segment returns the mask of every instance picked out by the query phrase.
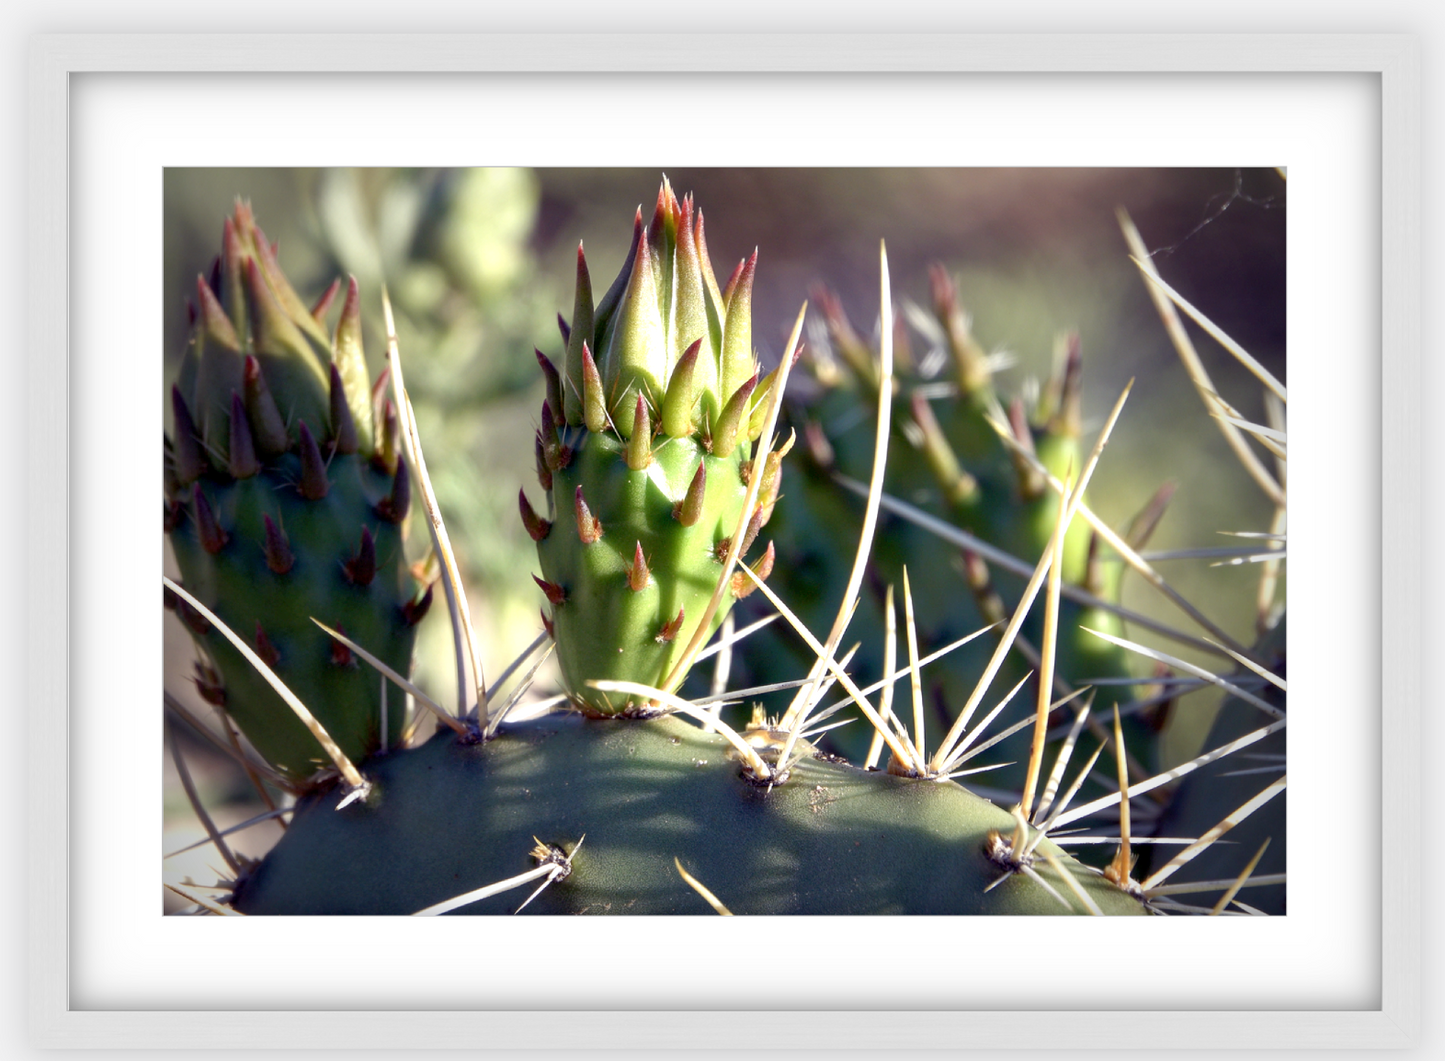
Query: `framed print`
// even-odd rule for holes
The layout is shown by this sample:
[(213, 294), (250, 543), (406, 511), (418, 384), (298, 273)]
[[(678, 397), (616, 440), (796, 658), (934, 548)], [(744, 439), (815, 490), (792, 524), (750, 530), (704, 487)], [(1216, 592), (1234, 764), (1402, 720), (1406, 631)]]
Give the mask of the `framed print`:
[[(31, 287), (32, 327), (31, 436), (67, 458), (61, 488), (35, 499), (29, 564), (67, 572), (68, 593), (32, 593), (30, 700), (69, 708), (29, 714), (32, 788), (66, 795), (30, 806), (31, 1014), (42, 1045), (470, 1048), (547, 1048), (699, 1049), (735, 1045), (727, 1026), (745, 1013), (749, 1039), (797, 1050), (957, 1043), (961, 1015), (976, 1048), (1019, 1045), (1016, 1016), (1027, 1010), (1030, 1046), (1049, 1033), (1091, 1043), (1122, 1025), (1164, 1047), (1407, 1046), (1419, 1033), (1420, 630), (1421, 379), (1419, 55), (1409, 37), (741, 37), (692, 39), (685, 70), (671, 36), (517, 36), (389, 39), (332, 37), (206, 38), (207, 74), (175, 38), (38, 37), (31, 50)], [(1296, 401), (1291, 602), (1296, 693), (1311, 707), (1290, 748), (1289, 909), (1285, 917), (1146, 920), (839, 915), (580, 919), (327, 917), (163, 917), (154, 892), (162, 634), (153, 614), (154, 565), (115, 562), (115, 556), (155, 556), (149, 469), (165, 374), (162, 278), (171, 275), (166, 212), (190, 173), (373, 173), (380, 167), (526, 167), (559, 184), (595, 173), (673, 175), (831, 173), (861, 200), (891, 186), (878, 173), (907, 173), (909, 196), (941, 196), (966, 169), (1022, 185), (1017, 231), (1056, 206), (1048, 173), (1257, 175), (1197, 198), (1198, 225), (1178, 232), (1178, 247), (1289, 190), (1284, 313)], [(855, 205), (859, 245), (887, 243), (882, 199)], [(782, 183), (753, 178), (754, 213), (783, 221)], [(777, 364), (786, 336), (755, 331), (753, 345)], [(911, 326), (927, 315), (919, 265), (912, 279)], [(576, 517), (584, 545), (591, 515), (577, 486)], [(591, 278), (600, 294), (623, 246)], [(726, 125), (678, 116), (744, 114)], [(927, 451), (926, 412), (911, 422)], [(537, 223), (566, 227), (561, 208)]]

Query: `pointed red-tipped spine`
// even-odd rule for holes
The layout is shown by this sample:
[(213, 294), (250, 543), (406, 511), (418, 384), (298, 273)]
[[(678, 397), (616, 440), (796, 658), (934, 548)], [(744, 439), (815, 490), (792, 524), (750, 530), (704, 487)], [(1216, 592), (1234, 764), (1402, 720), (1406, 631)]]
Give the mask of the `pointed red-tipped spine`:
[(572, 323), (568, 324), (559, 314), (558, 320), (563, 332), (564, 352), (561, 373), (565, 378), (561, 405), (558, 410), (558, 417), (570, 427), (584, 423), (583, 405), (582, 344), (593, 341), (602, 329), (594, 326), (595, 316), (589, 270), (586, 263), (583, 245), (579, 241), (577, 253), (576, 280)]
[(676, 639), (684, 622), (685, 608), (680, 606), (677, 616), (672, 620), (664, 623), (655, 638), (658, 643), (669, 643)]
[(195, 492), (195, 509), (198, 538), (204, 550), (211, 555), (216, 555), (225, 547), (229, 540), (229, 536), (221, 527), (203, 491), (198, 488)]
[(1082, 426), (1081, 398), (1082, 364), (1081, 342), (1078, 333), (1070, 333), (1067, 338), (1066, 355), (1061, 378), (1058, 383), (1059, 405), (1047, 427), (1053, 434), (1076, 438), (1081, 434)]
[(653, 461), (651, 446), (652, 429), (647, 404), (642, 394), (638, 393), (634, 414), (632, 434), (628, 440), (625, 452), (625, 459), (630, 471), (640, 471), (646, 469)]
[(582, 413), (583, 421), (590, 432), (599, 433), (605, 430), (608, 425), (605, 395), (601, 378), (588, 344), (584, 341), (581, 346), (582, 364), (581, 386), (582, 390)]
[(224, 707), (226, 703), (226, 692), (219, 676), (213, 668), (196, 660), (194, 681), (199, 695), (207, 702), (219, 707)]
[(243, 369), (243, 397), (256, 449), (261, 456), (268, 458), (276, 456), (286, 451), (290, 445), (285, 426), (275, 402), (266, 383), (259, 361), (254, 355), (246, 355)]
[(208, 284), (214, 296), (220, 299), (222, 292), (222, 255), (215, 255), (212, 261), (211, 268), (208, 274)]
[(323, 324), (340, 290), (341, 280), (338, 276), (312, 307), (310, 312), (313, 319), (319, 324)]
[(628, 284), (644, 231), (642, 212), (639, 205), (635, 213), (633, 237), (621, 271), (597, 305), (593, 317), (593, 327), (596, 337), (604, 334)]
[(277, 354), (285, 353), (310, 356), (305, 340), (295, 323), (289, 318), (264, 279), (256, 258), (247, 257), (243, 266), (253, 346), (264, 353)]
[(566, 592), (563, 587), (545, 580), (533, 574), (534, 580), (543, 591), (547, 599), (554, 607), (562, 605), (566, 599)]
[(385, 406), (388, 396), (390, 369), (389, 364), (379, 373), (371, 388), (371, 400), (373, 419), (375, 423), (380, 424), (384, 418)]
[(368, 528), (363, 527), (357, 554), (344, 562), (343, 567), (347, 580), (354, 585), (366, 587), (374, 580), (377, 570), (376, 553), (374, 540)]
[[(774, 544), (770, 539), (765, 552), (753, 566), (754, 573), (759, 580), (766, 581), (772, 572), (775, 562), (775, 553)], [(734, 598), (740, 600), (746, 597), (756, 590), (756, 585), (743, 571), (735, 571), (732, 577), (732, 590)]]
[(548, 403), (544, 401), (542, 407), (540, 433), (546, 463), (550, 471), (555, 472), (566, 468), (570, 463), (572, 455), (571, 449), (562, 443), (558, 435), (555, 421)]
[(547, 403), (551, 409), (554, 420), (558, 422), (565, 422), (563, 401), (560, 376), (556, 368), (541, 350), (534, 348), (535, 355), (544, 377)]
[(1131, 520), (1125, 535), (1125, 541), (1136, 551), (1143, 549), (1165, 513), (1178, 486), (1176, 482), (1171, 481), (1163, 483), (1142, 510)]
[(381, 426), (376, 453), (372, 462), (378, 469), (389, 474), (396, 474), (401, 463), (400, 454), (401, 447), (399, 418), (393, 401), (388, 397), (383, 403), (379, 422)]
[(433, 585), (429, 584), (421, 597), (408, 601), (402, 607), (403, 621), (409, 626), (416, 626), (426, 614), (431, 606), (433, 598)]
[(753, 513), (745, 529), (742, 544), (739, 550), (738, 556), (745, 555), (755, 540), (761, 528), (763, 521), (764, 508), (761, 504), (754, 508)]
[(203, 636), (209, 633), (211, 627), (209, 621), (187, 602), (177, 598), (175, 606), (176, 613), (191, 631), (198, 636)]
[(683, 499), (675, 505), (673, 515), (683, 526), (688, 527), (695, 525), (701, 516), (705, 499), (706, 485), (706, 461), (701, 461)]
[(662, 431), (670, 437), (687, 437), (695, 431), (692, 415), (700, 394), (700, 388), (696, 378), (696, 367), (703, 339), (698, 339), (690, 345), (675, 365), (664, 396), (661, 411)]
[(286, 575), (295, 564), (295, 556), (289, 545), (289, 541), (285, 533), (274, 523), (269, 515), (263, 515), (264, 529), (263, 549), (268, 567), (276, 575)]
[(258, 621), (255, 627), (254, 645), (258, 656), (269, 666), (273, 668), (280, 662), (280, 654), (263, 629), (262, 624)]
[(192, 416), (178, 386), (173, 386), (171, 391), (175, 434), (175, 466), (177, 477), (183, 485), (191, 483), (204, 474), (208, 466)]
[(729, 304), (738, 282), (747, 264), (747, 259), (740, 259), (723, 288), (722, 297), (724, 308)]
[(631, 590), (640, 591), (651, 583), (650, 571), (645, 559), (640, 541), (637, 541), (634, 559), (628, 570), (628, 583)]
[(548, 636), (555, 641), (555, 626), (553, 620), (548, 615), (545, 609), (539, 609), (542, 622), (545, 630)]
[(539, 542), (546, 538), (550, 531), (552, 526), (551, 522), (538, 515), (531, 505), (525, 493), (525, 489), (520, 489), (519, 494), (519, 505), (522, 521), (527, 532), (534, 542)]
[(407, 462), (400, 459), (397, 464), (391, 493), (376, 504), (375, 510), (380, 517), (393, 524), (399, 524), (405, 520), (409, 510), (410, 500), (410, 475)]
[(949, 502), (956, 504), (969, 503), (977, 497), (979, 490), (977, 480), (962, 468), (952, 447), (939, 424), (926, 397), (919, 391), (914, 391), (912, 397), (913, 420), (922, 433), (924, 455)]
[(535, 463), (539, 484), (546, 493), (551, 491), (553, 483), (552, 473), (546, 462), (545, 450), (540, 431), (534, 434)]
[(318, 445), (304, 421), (299, 421), (298, 425), (300, 440), (301, 476), (298, 484), (298, 488), (303, 497), (311, 501), (317, 501), (325, 498), (329, 490), (326, 467)]
[(233, 391), (231, 395), (228, 446), (228, 471), (232, 477), (239, 480), (249, 478), (261, 472), (261, 465), (256, 455), (254, 442), (241, 396)]
[(718, 418), (712, 437), (712, 452), (715, 457), (724, 458), (730, 456), (736, 446), (740, 436), (740, 430), (749, 401), (759, 381), (759, 374), (755, 371), (751, 377), (742, 383), (728, 400)]
[(1014, 452), (1012, 456), (1021, 496), (1024, 500), (1035, 500), (1043, 495), (1046, 485), (1044, 478), (1027, 457), (1035, 455), (1035, 450), (1032, 430), (1029, 424), (1022, 400), (1016, 396), (1010, 404), (1008, 412), (1009, 425), (1022, 452)]
[(330, 364), (329, 397), (329, 412), (331, 428), (331, 445), (335, 453), (348, 454), (357, 452), (359, 446), (356, 425), (348, 402), (340, 372), (334, 361)]
[(576, 489), (574, 497), (574, 506), (578, 535), (581, 542), (585, 545), (593, 544), (601, 538), (603, 531), (600, 519), (593, 515), (586, 503), (583, 494), (583, 487), (579, 484)]
[(723, 337), (723, 347), (719, 355), (718, 394), (725, 399), (733, 394), (756, 369), (752, 351), (751, 298), (758, 254), (757, 248), (745, 262), (727, 301)]
[(197, 319), (202, 321), (206, 336), (220, 342), (231, 350), (239, 351), (241, 344), (230, 319), (218, 300), (214, 291), (204, 278), (197, 275), (197, 291), (198, 305), (195, 309)]

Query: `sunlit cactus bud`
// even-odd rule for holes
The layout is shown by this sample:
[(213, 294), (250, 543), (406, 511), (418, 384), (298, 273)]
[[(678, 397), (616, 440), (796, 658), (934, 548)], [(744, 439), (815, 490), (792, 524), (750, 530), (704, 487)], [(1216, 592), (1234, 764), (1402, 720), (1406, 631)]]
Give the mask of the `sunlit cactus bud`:
[[(731, 581), (722, 590), (718, 608), (708, 611), (721, 571), (715, 557), (718, 544), (739, 532), (747, 486), (741, 471), (760, 432), (772, 391), (760, 396), (759, 369), (751, 345), (751, 299), (757, 252), (738, 266), (726, 293), (720, 291), (708, 255), (701, 214), (690, 196), (678, 197), (664, 178), (650, 217), (635, 213), (632, 243), (617, 277), (594, 307), (586, 261), (578, 247), (576, 297), (566, 338), (560, 418), (543, 408), (538, 446), (539, 481), (551, 495), (551, 512), (576, 511), (577, 534), (538, 536), (523, 512), (538, 551), (563, 680), (574, 705), (592, 714), (646, 713), (646, 704), (598, 694), (587, 683), (613, 677), (675, 687), (686, 671), (677, 669), (694, 632), (681, 624), (708, 615), (711, 633), (732, 605)], [(550, 405), (554, 383), (544, 363)]]
[[(171, 397), (173, 426), (165, 457), (168, 498), (166, 528), (185, 585), (234, 632), (255, 632), (254, 646), (348, 756), (357, 761), (401, 738), (402, 712), (387, 715), (386, 734), (380, 731), (380, 688), (373, 670), (358, 667), (351, 651), (322, 632), (311, 617), (343, 630), (399, 673), (409, 671), (415, 631), (427, 603), (407, 565), (402, 539), (411, 490), (394, 406), (386, 395), (385, 374), (372, 385), (362, 345), (359, 287), (350, 280), (334, 335), (324, 323), (342, 294), (339, 280), (308, 307), (281, 270), (274, 246), (257, 227), (247, 204), (239, 203), (223, 225), (221, 254), (209, 277), (197, 277), (189, 341)], [(225, 694), (224, 710), (264, 759), (299, 790), (330, 757), (249, 661), (189, 605), (177, 611), (214, 665)]]

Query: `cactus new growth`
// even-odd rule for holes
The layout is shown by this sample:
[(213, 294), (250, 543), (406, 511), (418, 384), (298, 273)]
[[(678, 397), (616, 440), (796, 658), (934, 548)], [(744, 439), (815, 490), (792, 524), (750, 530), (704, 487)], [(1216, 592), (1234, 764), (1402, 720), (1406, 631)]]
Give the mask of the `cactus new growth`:
[[(580, 245), (571, 325), (563, 325), (565, 352), (558, 363), (538, 352), (547, 390), (534, 438), (545, 505), (520, 492), (521, 523), (538, 548), (543, 635), (489, 688), (482, 675), (460, 574), (427, 470), (385, 291), (390, 397), (367, 384), (353, 283), (334, 336), (322, 324), (330, 298), (307, 312), (275, 266), (274, 252), (242, 206), (225, 227), (225, 253), (212, 281), (201, 281), (194, 339), (173, 394), (174, 430), (166, 445), (167, 529), (185, 585), (166, 584), (204, 656), (197, 682), (272, 770), (251, 770), (283, 788), (288, 830), (260, 862), (236, 860), (203, 813), (211, 841), (235, 871), (218, 898), (170, 883), (175, 893), (214, 913), (356, 915), (529, 913), (1130, 914), (1195, 911), (1177, 896), (1223, 891), (1215, 910), (1253, 911), (1235, 897), (1258, 863), (1226, 856), (1202, 885), (1163, 883), (1284, 788), (1282, 777), (1239, 806), (1191, 789), (1186, 848), (1141, 880), (1133, 808), (1167, 797), (1176, 781), (1284, 731), (1282, 695), (1265, 700), (1248, 687), (1266, 679), (1282, 693), (1284, 682), (1263, 663), (1218, 645), (1208, 647), (1250, 665), (1255, 677), (1194, 672), (1236, 699), (1227, 742), (1158, 775), (1139, 766), (1128, 711), (1104, 710), (1063, 678), (1129, 676), (1125, 652), (1150, 654), (1157, 664), (1191, 666), (1118, 637), (1118, 571), (1105, 571), (1085, 491), (1128, 397), (1126, 387), (1087, 454), (1080, 444), (1077, 347), (1069, 347), (1030, 420), (998, 405), (987, 360), (970, 337), (950, 285), (934, 277), (936, 323), (958, 369), (947, 417), (937, 416), (909, 360), (896, 378), (887, 254), (879, 248), (881, 341), (875, 357), (825, 297), (833, 344), (876, 405), (870, 485), (855, 556), (830, 633), (821, 640), (767, 574), (788, 542), (758, 548), (758, 559), (741, 563), (776, 506), (819, 504), (788, 519), (791, 528), (841, 521), (852, 499), (837, 486), (822, 509), (818, 463), (845, 474), (864, 463), (851, 438), (803, 424), (811, 453), (837, 453), (816, 463), (797, 499), (778, 489), (788, 445), (773, 448), (783, 389), (798, 349), (803, 313), (774, 374), (762, 379), (750, 338), (755, 252), (723, 286), (713, 278), (699, 212), (664, 180), (650, 224), (639, 210), (626, 263), (608, 292), (596, 302)], [(970, 631), (987, 648), (964, 667), (921, 658), (919, 616), (940, 621), (962, 586), (923, 587), (915, 553), (899, 557), (899, 580), (885, 585), (882, 679), (865, 689), (839, 652), (869, 559), (916, 540), (901, 530), (873, 548), (879, 511), (904, 511), (884, 494), (895, 406), (916, 461), (903, 460), (894, 482), (927, 486), (939, 513), (1027, 561), (986, 623)], [(745, 724), (678, 691), (689, 667), (737, 598), (765, 601), (791, 624), (812, 655), (786, 712), (770, 719), (759, 705)], [(413, 628), (431, 594), (420, 595), (402, 555), (401, 526), (413, 486), (426, 513), (452, 622), (459, 705), (450, 713), (409, 679)], [(830, 710), (819, 705), (835, 685), (867, 721), (874, 746), (851, 763), (817, 743)], [(979, 756), (999, 757), (1012, 733), (1018, 793), (1001, 806), (970, 788)], [(1036, 694), (1018, 722), (1002, 714), (1031, 675), (1007, 668), (1020, 650), (1037, 660)], [(949, 713), (925, 724), (925, 682), (951, 667)], [(555, 647), (562, 694), (521, 703)], [(714, 649), (756, 670), (745, 630)], [(1082, 862), (1071, 845), (1101, 840), (1107, 866)], [(229, 731), (208, 734), (252, 767), (259, 764)], [(1131, 545), (1144, 532), (1108, 538), (1121, 558), (1143, 568)], [(1094, 595), (1081, 610), (1065, 607), (1066, 586), (1083, 584)], [(893, 685), (907, 674), (912, 710), (894, 706)], [(778, 687), (724, 691), (713, 701), (750, 699)], [(990, 581), (965, 566), (981, 603)], [(433, 735), (418, 732), (422, 708), (439, 722)], [(176, 704), (172, 713), (195, 729), (203, 724)], [(840, 383), (827, 400), (857, 401)], [(329, 759), (345, 783), (315, 770)]]
[[(555, 636), (564, 684), (574, 704), (585, 713), (608, 716), (648, 711), (646, 701), (607, 694), (587, 684), (598, 679), (622, 679), (670, 689), (681, 682), (694, 632), (705, 622), (705, 637), (721, 623), (735, 597), (751, 590), (740, 574), (713, 603), (714, 591), (736, 534), (744, 535), (736, 554), (743, 557), (769, 516), (778, 492), (779, 461), (766, 462), (749, 518), (742, 519), (754, 466), (751, 450), (763, 427), (774, 376), (761, 381), (751, 342), (751, 298), (757, 254), (739, 264), (724, 287), (717, 285), (709, 258), (702, 215), (688, 195), (679, 200), (664, 179), (650, 223), (637, 210), (631, 248), (618, 277), (596, 305), (583, 249), (578, 246), (576, 297), (561, 370), (539, 350), (536, 354), (548, 384), (536, 439), (538, 479), (547, 496), (546, 519), (520, 494), (521, 519), (538, 547), (546, 626)], [(770, 567), (770, 552), (758, 564)]]
[[(198, 277), (191, 340), (171, 394), (172, 432), (165, 442), (166, 527), (185, 587), (251, 644), (252, 649), (312, 711), (346, 756), (357, 759), (399, 743), (404, 699), (393, 692), (387, 712), (382, 711), (383, 683), (346, 645), (316, 626), (314, 615), (402, 672), (409, 670), (414, 628), (430, 603), (409, 572), (401, 543), (411, 495), (407, 468), (398, 458), (394, 410), (380, 386), (373, 390), (363, 354), (357, 284), (348, 286), (334, 333), (324, 323), (341, 289), (339, 280), (308, 310), (288, 281), (247, 205), (239, 202), (223, 231), (223, 250), (210, 277)], [(198, 664), (198, 684), (205, 698), (221, 708), (272, 767), (298, 785), (331, 762), (322, 745), (250, 663), (190, 605), (168, 594), (208, 662)]]

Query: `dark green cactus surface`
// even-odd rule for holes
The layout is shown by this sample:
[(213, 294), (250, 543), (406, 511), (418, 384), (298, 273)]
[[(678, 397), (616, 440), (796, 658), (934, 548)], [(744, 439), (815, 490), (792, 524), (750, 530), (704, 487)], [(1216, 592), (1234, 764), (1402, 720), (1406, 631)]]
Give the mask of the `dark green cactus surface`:
[[(409, 480), (396, 446), (394, 409), (370, 386), (361, 345), (358, 291), (353, 280), (334, 336), (321, 323), (340, 286), (334, 285), (314, 311), (306, 311), (274, 260), (274, 254), (244, 204), (225, 224), (222, 253), (212, 279), (198, 278), (196, 324), (172, 397), (174, 423), (166, 454), (166, 526), (185, 588), (241, 636), (312, 712), (348, 757), (358, 759), (400, 740), (405, 698), (391, 689), (384, 724), (380, 675), (310, 620), (323, 621), (403, 673), (410, 669), (414, 626), (426, 609), (404, 556), (402, 531), (409, 504)], [(193, 609), (173, 601), (208, 661), (198, 665), (201, 694), (224, 710), (267, 761), (295, 783), (331, 764), (318, 742), (250, 663)]]
[[(674, 858), (735, 914), (1059, 914), (1084, 912), (1084, 903), (1041, 857), (1031, 867), (1059, 893), (1059, 899), (1020, 872), (985, 892), (1008, 869), (986, 853), (994, 832), (1008, 839), (1015, 828), (1009, 813), (949, 782), (905, 779), (809, 757), (795, 764), (787, 781), (770, 789), (746, 779), (730, 744), (676, 718), (636, 721), (592, 720), (569, 714), (506, 727), (486, 744), (465, 744), (446, 732), (421, 747), (379, 758), (363, 767), (374, 786), (370, 798), (338, 809), (339, 790), (303, 799), (284, 838), (236, 888), (235, 908), (250, 914), (410, 914), (533, 868), (537, 842), (575, 854), (570, 875), (544, 889), (525, 913), (711, 914), (711, 908), (678, 874)], [(1142, 905), (1044, 842), (1074, 871), (1083, 888), (1107, 914), (1144, 913)], [(459, 908), (457, 913), (486, 914), (514, 910), (533, 889), (530, 885)]]

